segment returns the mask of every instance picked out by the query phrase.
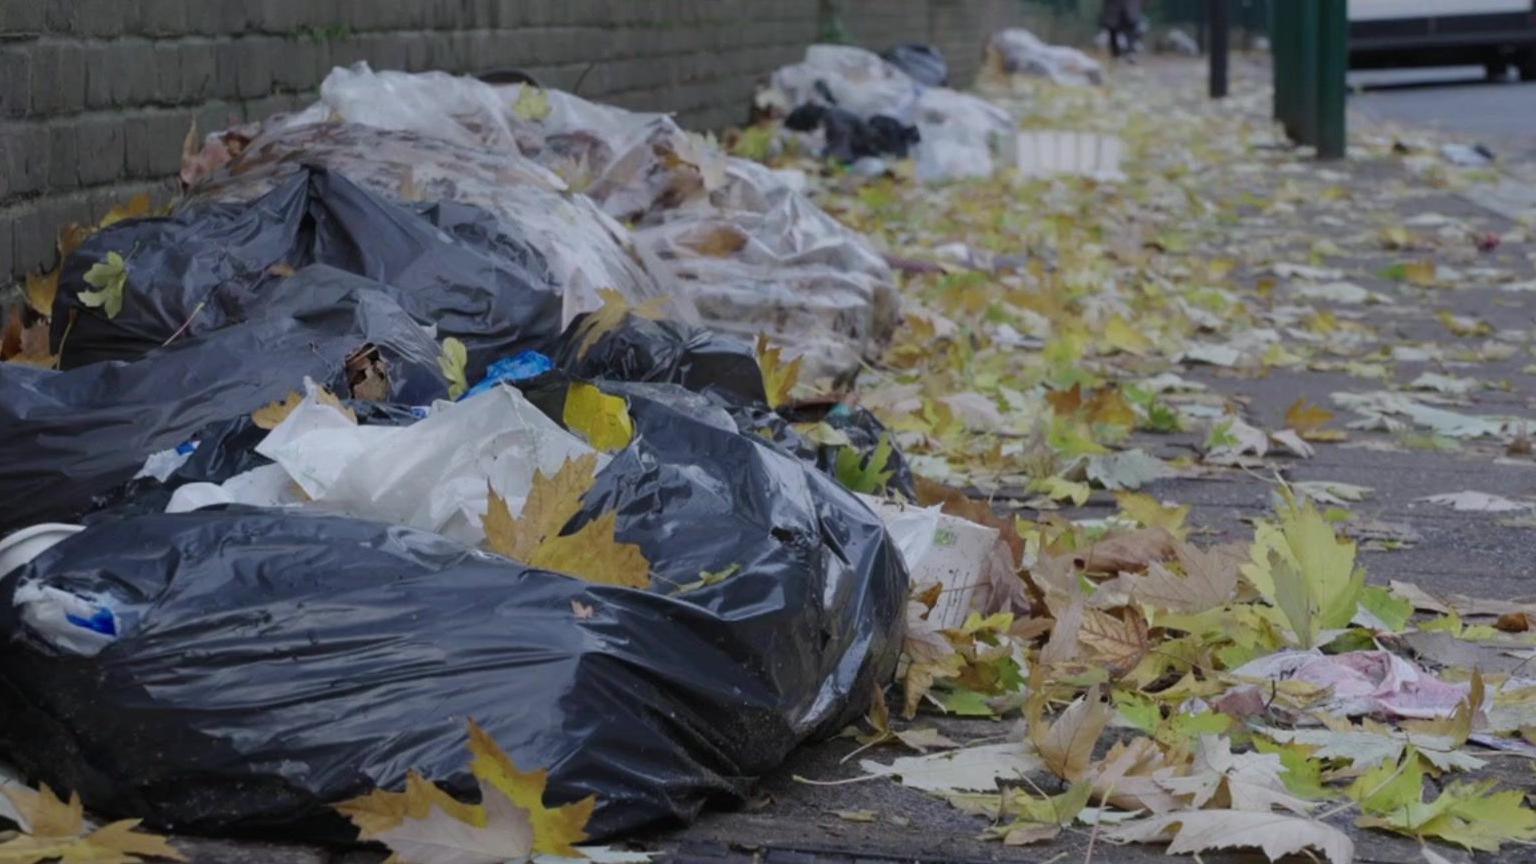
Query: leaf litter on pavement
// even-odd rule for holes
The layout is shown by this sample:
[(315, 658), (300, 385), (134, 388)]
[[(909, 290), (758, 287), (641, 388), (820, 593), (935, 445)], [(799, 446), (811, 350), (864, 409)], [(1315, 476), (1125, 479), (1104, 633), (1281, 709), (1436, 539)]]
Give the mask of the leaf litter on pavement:
[[(1479, 225), (1405, 201), (1473, 184), (1475, 175), (1381, 129), (1357, 136), (1352, 148), (1366, 159), (1396, 159), (1406, 178), (1361, 185), (1278, 144), (1264, 89), (1247, 85), (1217, 108), (1151, 69), (1118, 71), (1108, 87), (1072, 89), (1037, 82), (992, 96), (1034, 126), (1115, 134), (1127, 144), (1125, 181), (1013, 176), (919, 187), (906, 166), (871, 179), (790, 157), (774, 165), (809, 173), (819, 205), (884, 248), (900, 270), (904, 325), (844, 398), (868, 408), (891, 430), (870, 455), (843, 446), (834, 473), (855, 492), (884, 492), (898, 451), (917, 474), (920, 502), (1001, 530), (1019, 580), (953, 628), (930, 622), (938, 594), (920, 585), (909, 600), (906, 652), (889, 710), (883, 694), (854, 734), (861, 771), (938, 796), (977, 819), (954, 829), (1017, 846), (1083, 830), (1107, 842), (1164, 842), (1170, 855), (1255, 847), (1271, 859), (1302, 852), (1342, 864), (1355, 855), (1347, 824), (1489, 852), (1536, 840), (1536, 816), (1523, 788), (1504, 788), (1477, 773), (1496, 757), (1536, 755), (1536, 612), (1503, 601), (1436, 595), (1407, 581), (1372, 586), (1359, 552), (1424, 542), (1410, 527), (1351, 513), (1373, 490), (1344, 480), (1287, 478), (1297, 466), (1344, 447), (1499, 456), (1530, 450), (1523, 420), (1472, 409), (1480, 393), (1499, 387), (1473, 367), (1520, 357), (1530, 336), (1456, 309), (1458, 291), (1532, 291), (1530, 269), (1484, 259), (1529, 240), (1530, 225), (1490, 236)], [(464, 804), (415, 774), (404, 791), (375, 791), (338, 808), (403, 860), (637, 860), (629, 854), (578, 846), (595, 802), (545, 806), (543, 771), (522, 771), (473, 723), (469, 743), (481, 803)], [(646, 586), (650, 569), (638, 547), (617, 541), (611, 512), (565, 533), (595, 475), (595, 456), (538, 477), (520, 514), (491, 493), (486, 547), (534, 565), (609, 584)], [(27, 824), (0, 839), (0, 861), (119, 861), (178, 856), (164, 841), (119, 822), (89, 832), (77, 801), (7, 785), (5, 793)], [(1238, 542), (1215, 543), (1179, 494), (1188, 484), (1259, 477), (1274, 486), (1274, 507)], [(7, 325), (0, 360), (53, 366), (47, 334), (58, 274), (28, 278), (25, 308)], [(592, 389), (570, 403), (567, 423), (601, 451), (624, 448), (634, 432), (621, 400)], [(1226, 384), (1309, 373), (1349, 378), (1346, 390), (1269, 405), (1224, 394)], [(127, 249), (92, 265), (83, 302), (115, 315), (132, 291)], [(757, 351), (771, 406), (827, 384), (800, 380), (800, 362), (760, 340)], [(1420, 503), (1466, 513), (1514, 513), (1530, 505), (1490, 493), (1447, 488)], [(946, 714), (1018, 723), (977, 743), (939, 723)], [(444, 339), (440, 366), (458, 394), (467, 389), (464, 345)], [(611, 297), (588, 321), (582, 352), (629, 310)], [(257, 411), (259, 425), (280, 423), (298, 397)], [(841, 434), (826, 426), (804, 432), (827, 444)], [(842, 819), (870, 822), (873, 810), (842, 809)], [(90, 229), (72, 229), (59, 242), (76, 247)], [(1456, 662), (1498, 654), (1508, 665)], [(954, 261), (992, 261), (984, 271)]]
[[(1169, 854), (1255, 847), (1273, 860), (1300, 851), (1341, 864), (1356, 854), (1349, 825), (1486, 851), (1536, 841), (1536, 817), (1523, 788), (1504, 788), (1476, 773), (1504, 753), (1536, 754), (1536, 664), (1500, 673), (1438, 662), (1407, 647), (1419, 631), (1485, 650), (1489, 634), (1510, 637), (1536, 658), (1526, 618), (1502, 616), (1514, 635), (1492, 628), (1497, 600), (1466, 621), (1449, 605), (1426, 611), (1423, 590), (1371, 585), (1360, 552), (1400, 549), (1424, 540), (1412, 527), (1353, 514), (1374, 492), (1358, 483), (1284, 476), (1330, 446), (1415, 451), (1423, 439), (1495, 458), (1522, 433), (1517, 418), (1465, 410), (1478, 391), (1475, 364), (1509, 359), (1524, 338), (1462, 315), (1422, 316), (1436, 327), (1406, 341), (1393, 330), (1411, 307), (1445, 305), (1467, 283), (1502, 284), (1522, 274), (1483, 263), (1463, 220), (1403, 220), (1401, 204), (1419, 193), (1407, 182), (1366, 189), (1273, 143), (1262, 94), (1250, 91), (1220, 113), (1173, 92), (1151, 73), (1123, 72), (1103, 91), (1035, 85), (1020, 110), (1034, 122), (1121, 135), (1132, 152), (1123, 184), (1050, 177), (919, 187), (899, 169), (887, 177), (819, 176), (819, 204), (883, 245), (894, 261), (936, 261), (935, 268), (902, 268), (905, 324), (848, 396), (881, 417), (922, 482), (983, 498), (1015, 520), (1025, 601), (982, 608), (958, 629), (929, 625), (930, 599), (914, 594), (899, 703), (912, 723), (979, 714), (1020, 724), (980, 743), (934, 752), (905, 739), (884, 709), (860, 725), (862, 770), (937, 795), (989, 824), (957, 829), (1013, 845), (1047, 842), (1070, 830), (1092, 831), (1104, 842), (1167, 842)], [(1242, 542), (1219, 545), (1198, 539), (1188, 505), (1162, 491), (1171, 477), (1194, 483), (1235, 475), (1273, 483), (1273, 509)], [(1264, 405), (1225, 395), (1210, 382), (1313, 373), (1347, 376), (1353, 383), (1322, 398)], [(1528, 509), (1501, 496), (1448, 489), (1424, 501), (1480, 514)], [(1465, 185), (1457, 169), (1406, 163), (1436, 189)], [(1362, 154), (1384, 159), (1397, 140), (1381, 131), (1361, 138)], [(1012, 264), (981, 271), (952, 263), (1003, 257)], [(919, 752), (882, 759), (879, 747)], [(955, 243), (990, 256), (950, 254)], [(1084, 504), (1098, 518), (1070, 518)]]

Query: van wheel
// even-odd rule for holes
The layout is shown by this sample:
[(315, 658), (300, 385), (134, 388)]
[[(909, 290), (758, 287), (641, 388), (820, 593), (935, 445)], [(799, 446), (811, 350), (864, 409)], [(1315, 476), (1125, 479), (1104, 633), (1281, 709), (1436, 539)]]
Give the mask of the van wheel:
[(1536, 81), (1536, 48), (1532, 48), (1525, 51), (1518, 62), (1518, 66), (1521, 79), (1525, 81)]
[(1486, 79), (1491, 82), (1499, 82), (1507, 80), (1508, 75), (1509, 65), (1505, 60), (1489, 60), (1485, 65)]

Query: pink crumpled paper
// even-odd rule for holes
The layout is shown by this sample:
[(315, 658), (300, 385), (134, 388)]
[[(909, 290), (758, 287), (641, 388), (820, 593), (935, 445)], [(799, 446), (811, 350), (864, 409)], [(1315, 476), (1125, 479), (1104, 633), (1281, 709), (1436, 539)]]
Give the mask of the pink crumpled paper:
[(1290, 650), (1257, 659), (1233, 671), (1238, 678), (1269, 680), (1296, 680), (1332, 689), (1333, 697), (1327, 708), (1333, 712), (1349, 716), (1383, 714), (1395, 717), (1423, 719), (1450, 717), (1468, 696), (1470, 686), (1445, 682), (1410, 662), (1387, 651), (1359, 651), (1327, 656), (1318, 651)]

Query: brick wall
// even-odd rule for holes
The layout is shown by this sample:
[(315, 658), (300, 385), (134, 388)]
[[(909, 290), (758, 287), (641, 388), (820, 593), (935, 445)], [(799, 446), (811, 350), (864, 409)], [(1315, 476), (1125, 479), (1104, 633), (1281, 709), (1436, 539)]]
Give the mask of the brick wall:
[(378, 68), (478, 73), (500, 68), (523, 68), (550, 86), (569, 89), (581, 78), (581, 95), (631, 108), (675, 111), (686, 125), (710, 129), (741, 121), (755, 80), (775, 67), (796, 60), (823, 31), (828, 11), (835, 11), (853, 42), (877, 49), (906, 41), (933, 42), (945, 52), (960, 83), (974, 76), (986, 34), (1025, 18), (1024, 0), (0, 0), (0, 285), (31, 270), (53, 266), (55, 234), (63, 224), (96, 220), (112, 206), (146, 190), (163, 202), (173, 194), (183, 138), (194, 118), (203, 132), (308, 104), (330, 68), (365, 60)]

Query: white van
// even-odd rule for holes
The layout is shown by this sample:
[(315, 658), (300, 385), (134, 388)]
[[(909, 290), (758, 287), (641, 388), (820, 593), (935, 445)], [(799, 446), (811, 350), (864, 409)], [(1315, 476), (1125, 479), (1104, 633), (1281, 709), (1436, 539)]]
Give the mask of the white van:
[(1352, 68), (1377, 68), (1419, 65), (1483, 65), (1491, 77), (1503, 78), (1513, 65), (1525, 80), (1536, 80), (1536, 0), (1349, 0), (1349, 30), (1350, 64)]

